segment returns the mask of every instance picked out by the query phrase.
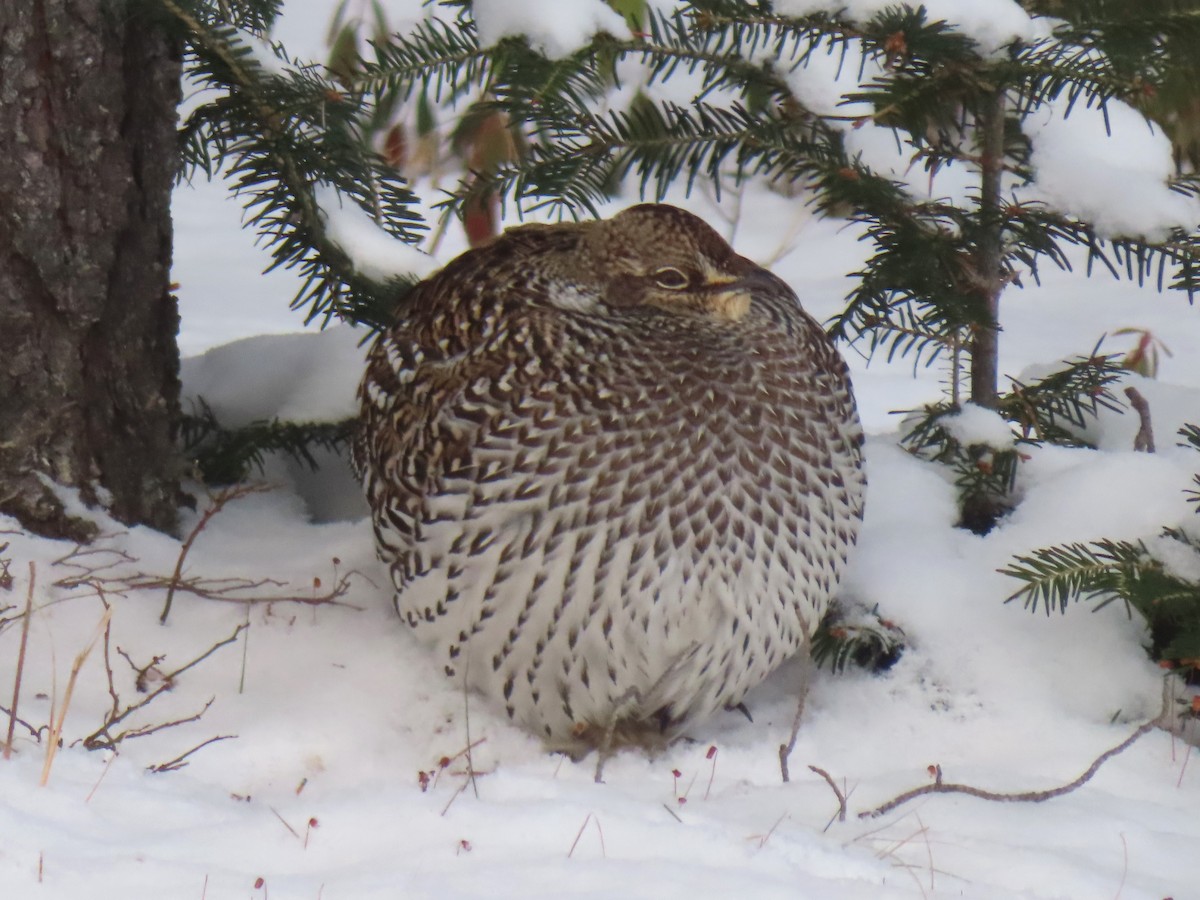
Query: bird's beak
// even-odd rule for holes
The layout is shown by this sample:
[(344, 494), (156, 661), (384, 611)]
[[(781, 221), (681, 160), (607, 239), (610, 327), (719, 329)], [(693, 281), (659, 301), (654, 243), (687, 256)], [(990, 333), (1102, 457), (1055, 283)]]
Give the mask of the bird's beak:
[(710, 282), (708, 287), (709, 309), (713, 314), (732, 321), (739, 321), (749, 311), (754, 293), (761, 294), (778, 289), (777, 278), (770, 273), (745, 259), (746, 266), (743, 271), (732, 279)]

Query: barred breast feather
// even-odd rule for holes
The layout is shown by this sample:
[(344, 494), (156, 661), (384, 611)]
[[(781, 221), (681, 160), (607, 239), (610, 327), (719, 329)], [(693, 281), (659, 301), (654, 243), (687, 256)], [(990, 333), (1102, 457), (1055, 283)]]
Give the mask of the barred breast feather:
[(609, 742), (655, 747), (718, 710), (734, 705), (783, 661), (802, 650), (833, 595), (857, 535), (863, 507), (862, 437), (846, 368), (826, 335), (783, 282), (738, 255), (702, 221), (673, 207), (646, 204), (601, 222), (513, 229), (486, 247), (469, 251), (414, 290), (399, 321), (374, 344), (360, 391), (363, 425), (353, 453), (369, 499), (380, 554), (390, 567), (397, 610), (435, 651), (437, 669), (474, 687), (552, 747), (576, 752)]

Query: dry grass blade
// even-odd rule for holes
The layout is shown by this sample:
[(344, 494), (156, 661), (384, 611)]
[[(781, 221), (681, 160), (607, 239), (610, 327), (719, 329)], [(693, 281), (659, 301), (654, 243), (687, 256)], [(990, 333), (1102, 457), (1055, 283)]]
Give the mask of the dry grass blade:
[(605, 843), (602, 829), (599, 820), (590, 811), (586, 816), (568, 852), (567, 857), (571, 859), (587, 826), (589, 821), (594, 823), (598, 835), (602, 858), (607, 858)]
[(76, 656), (71, 668), (61, 705), (52, 721), (48, 737), (45, 759), (39, 784), (44, 787), (48, 782), (53, 763), (61, 738), (63, 728), (80, 670), (93, 649), (107, 630), (112, 614), (112, 608), (107, 606), (91, 638), (82, 651)]

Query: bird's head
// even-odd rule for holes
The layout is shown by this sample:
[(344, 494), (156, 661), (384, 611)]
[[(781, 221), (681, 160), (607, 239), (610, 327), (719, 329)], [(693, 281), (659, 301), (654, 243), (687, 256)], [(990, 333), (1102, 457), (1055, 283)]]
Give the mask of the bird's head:
[(667, 311), (695, 311), (732, 321), (740, 320), (749, 310), (753, 292), (778, 291), (783, 285), (779, 279), (736, 252), (717, 232), (694, 214), (667, 204), (641, 204), (622, 211), (615, 217), (594, 223), (585, 241), (602, 284), (602, 303), (612, 308), (651, 306)]
[(738, 321), (749, 311), (752, 295), (792, 293), (783, 281), (739, 254), (716, 232), (696, 215), (667, 204), (640, 204), (627, 209), (612, 218), (576, 224), (526, 225), (509, 229), (501, 239), (506, 254), (523, 268), (528, 265), (529, 254), (536, 255), (550, 304), (571, 311), (603, 314), (616, 310), (650, 307), (669, 312), (702, 313), (723, 321)]

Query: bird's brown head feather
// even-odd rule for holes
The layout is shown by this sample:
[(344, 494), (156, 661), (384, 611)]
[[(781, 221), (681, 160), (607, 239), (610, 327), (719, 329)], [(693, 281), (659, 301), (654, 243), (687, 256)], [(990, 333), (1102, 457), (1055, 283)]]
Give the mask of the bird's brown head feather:
[(714, 230), (696, 215), (666, 204), (642, 204), (627, 209), (611, 219), (572, 225), (528, 225), (508, 230), (499, 242), (510, 244), (514, 252), (537, 252), (545, 269), (555, 274), (551, 281), (571, 287), (548, 291), (548, 302), (567, 309), (600, 313), (639, 307), (653, 307), (663, 311), (699, 313), (737, 322), (749, 309), (753, 292), (789, 290), (780, 280), (738, 253)]

